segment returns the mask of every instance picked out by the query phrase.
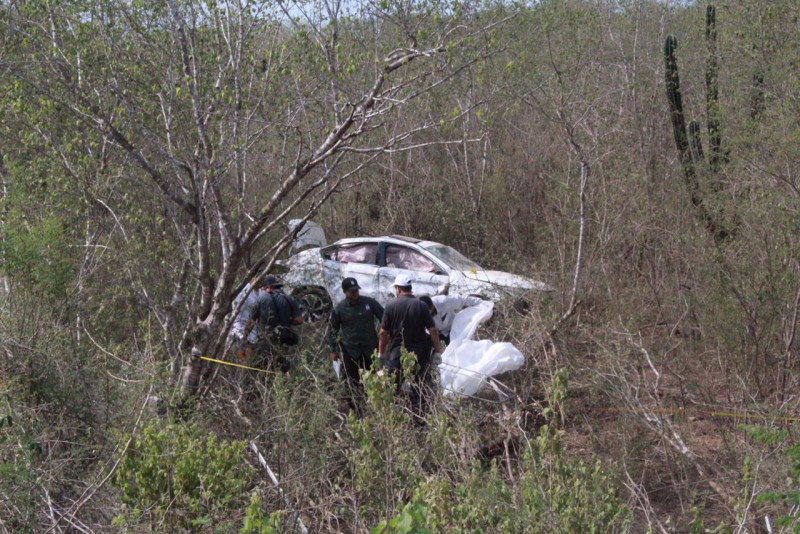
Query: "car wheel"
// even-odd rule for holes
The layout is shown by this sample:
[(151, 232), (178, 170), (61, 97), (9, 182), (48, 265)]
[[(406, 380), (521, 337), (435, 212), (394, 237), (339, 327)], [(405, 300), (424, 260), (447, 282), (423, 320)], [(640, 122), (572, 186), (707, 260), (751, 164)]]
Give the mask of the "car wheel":
[(327, 318), (332, 307), (332, 302), (327, 292), (324, 288), (316, 287), (306, 287), (298, 290), (293, 295), (297, 300), (300, 305), (303, 314), (307, 321), (312, 322)]

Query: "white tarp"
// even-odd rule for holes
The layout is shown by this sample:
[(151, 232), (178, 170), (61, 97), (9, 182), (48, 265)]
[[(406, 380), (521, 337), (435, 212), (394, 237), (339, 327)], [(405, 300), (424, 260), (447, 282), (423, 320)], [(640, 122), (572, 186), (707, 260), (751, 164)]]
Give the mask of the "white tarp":
[(494, 304), (490, 301), (483, 301), (476, 305), (467, 307), (456, 313), (452, 323), (450, 335), (451, 345), (458, 341), (473, 339), (479, 326), (483, 323), (487, 321), (492, 317)]
[(486, 384), (488, 377), (519, 369), (524, 364), (524, 356), (513, 344), (505, 342), (494, 342), (490, 340), (472, 341), (479, 325), (491, 318), (493, 310), (493, 302), (484, 301), (483, 303), (465, 309), (456, 314), (451, 331), (451, 342), (442, 355), (442, 361), (439, 367), (440, 381), (444, 396), (468, 396), (473, 395)]

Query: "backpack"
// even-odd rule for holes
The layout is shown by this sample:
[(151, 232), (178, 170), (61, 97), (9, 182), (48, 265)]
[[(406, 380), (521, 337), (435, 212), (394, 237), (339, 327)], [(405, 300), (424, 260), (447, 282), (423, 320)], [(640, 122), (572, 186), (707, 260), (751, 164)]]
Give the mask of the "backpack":
[(285, 319), (280, 316), (275, 299), (279, 296), (286, 300), (286, 296), (281, 293), (276, 293), (271, 295), (271, 310), (269, 320), (267, 324), (272, 334), (274, 340), (278, 341), (281, 345), (294, 346), (299, 343), (299, 335), (292, 329), (290, 325), (281, 324)]
[(299, 337), (297, 333), (289, 327), (281, 325), (276, 328), (276, 332), (279, 343), (283, 345), (290, 346), (296, 346), (299, 342)]

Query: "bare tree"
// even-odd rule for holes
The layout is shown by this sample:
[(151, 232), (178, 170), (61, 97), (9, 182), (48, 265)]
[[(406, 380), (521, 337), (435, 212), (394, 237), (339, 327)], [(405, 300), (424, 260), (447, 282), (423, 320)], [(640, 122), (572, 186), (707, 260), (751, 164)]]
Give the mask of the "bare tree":
[[(241, 279), (265, 274), (294, 238), (284, 223), (289, 216), (309, 220), (337, 188), (385, 152), (411, 149), (419, 132), (438, 124), (441, 117), (430, 117), (399, 130), (391, 127), (406, 104), (438, 89), (461, 70), (447, 51), (503, 22), (500, 16), (471, 31), (460, 17), (469, 17), (468, 7), (454, 12), (436, 3), (388, 2), (353, 5), (337, 0), (317, 2), (195, 1), (168, 1), (166, 6), (139, 7), (122, 1), (87, 7), (46, 4), (30, 11), (21, 9), (8, 19), (12, 29), (28, 39), (30, 59), (40, 67), (34, 70), (21, 61), (14, 72), (36, 94), (56, 104), (110, 145), (130, 182), (145, 191), (156, 192), (170, 223), (174, 244), (169, 253), (171, 296), (153, 291), (150, 280), (131, 275), (141, 300), (159, 320), (175, 381), (181, 375), (181, 398), (185, 401), (197, 393), (203, 380), (204, 356), (222, 353), (233, 317), (232, 304)], [(65, 164), (83, 154), (63, 152)], [(93, 200), (117, 217), (102, 197)], [(461, 61), (477, 61), (486, 49)]]

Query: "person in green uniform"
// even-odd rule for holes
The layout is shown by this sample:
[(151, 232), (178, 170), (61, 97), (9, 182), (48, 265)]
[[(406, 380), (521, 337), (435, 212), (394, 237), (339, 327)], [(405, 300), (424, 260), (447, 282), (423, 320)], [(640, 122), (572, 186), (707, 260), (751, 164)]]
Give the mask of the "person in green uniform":
[(349, 385), (357, 392), (362, 390), (360, 375), (360, 369), (369, 369), (372, 359), (372, 355), (378, 346), (376, 323), (382, 319), (384, 309), (374, 298), (359, 295), (360, 286), (355, 278), (349, 277), (342, 280), (342, 289), (346, 297), (332, 309), (329, 321), (328, 343), (330, 348), (330, 358), (334, 361), (341, 359)]

